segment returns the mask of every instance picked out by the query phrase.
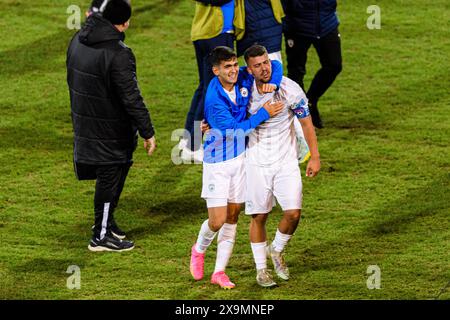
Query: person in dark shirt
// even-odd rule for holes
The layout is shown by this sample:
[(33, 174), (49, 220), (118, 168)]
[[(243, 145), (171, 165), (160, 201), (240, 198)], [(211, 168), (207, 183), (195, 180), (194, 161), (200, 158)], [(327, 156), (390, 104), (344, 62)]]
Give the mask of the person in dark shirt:
[(137, 131), (144, 140), (144, 147), (150, 156), (155, 149), (156, 144), (154, 129), (147, 109), (140, 92), (137, 81), (135, 55), (124, 43), (125, 36), (124, 31), (128, 28), (131, 15), (131, 6), (127, 0), (110, 0), (104, 1), (97, 12), (92, 12), (79, 32), (74, 35), (67, 52), (67, 80), (69, 88), (74, 136), (74, 152), (73, 157), (76, 176), (80, 180), (96, 179), (94, 203), (95, 221), (92, 238), (88, 247), (92, 251), (126, 251), (134, 248), (133, 242), (123, 240), (126, 236), (116, 223), (113, 214), (119, 200), (129, 169), (133, 163), (132, 156), (137, 144)]
[[(323, 128), (323, 124), (318, 109), (318, 102), (320, 98), (332, 84), (337, 76), (342, 71), (342, 59), (340, 35), (338, 29), (339, 21), (336, 14), (337, 0), (282, 0), (283, 7), (286, 14), (283, 23), (283, 31), (285, 36), (288, 77), (298, 83), (305, 91), (309, 101), (309, 107), (313, 123), (316, 128)], [(312, 81), (308, 90), (305, 90), (303, 79), (306, 72), (307, 53), (311, 45), (315, 47), (321, 63), (321, 68), (316, 74)]]

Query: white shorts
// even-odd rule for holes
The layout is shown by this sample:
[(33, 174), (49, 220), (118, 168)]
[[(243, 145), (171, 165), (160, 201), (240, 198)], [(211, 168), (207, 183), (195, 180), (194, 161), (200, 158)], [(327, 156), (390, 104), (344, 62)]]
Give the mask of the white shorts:
[(247, 192), (245, 210), (245, 214), (251, 215), (254, 214), (262, 214), (269, 213), (275, 205), (274, 196), (283, 210), (301, 209), (302, 205), (302, 183), (299, 166), (297, 161), (291, 161), (280, 165), (276, 165), (269, 167), (263, 167), (246, 163), (246, 178)]
[(245, 165), (244, 161), (245, 157), (245, 153), (243, 153), (235, 158), (223, 162), (215, 163), (203, 163), (203, 184), (201, 197), (207, 200), (207, 205), (208, 207), (226, 206), (228, 202), (233, 203), (241, 203), (245, 202), (245, 189), (246, 185), (245, 178)]

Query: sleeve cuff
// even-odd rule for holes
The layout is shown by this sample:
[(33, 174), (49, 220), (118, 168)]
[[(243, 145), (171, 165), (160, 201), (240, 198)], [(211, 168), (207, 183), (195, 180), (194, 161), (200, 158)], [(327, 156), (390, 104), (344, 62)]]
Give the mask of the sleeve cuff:
[(258, 114), (261, 115), (262, 121), (266, 121), (266, 120), (270, 119), (270, 115), (264, 107), (262, 107), (258, 110)]
[(151, 127), (150, 130), (147, 131), (143, 134), (141, 134), (141, 137), (146, 140), (147, 140), (153, 137), (155, 134), (153, 127)]

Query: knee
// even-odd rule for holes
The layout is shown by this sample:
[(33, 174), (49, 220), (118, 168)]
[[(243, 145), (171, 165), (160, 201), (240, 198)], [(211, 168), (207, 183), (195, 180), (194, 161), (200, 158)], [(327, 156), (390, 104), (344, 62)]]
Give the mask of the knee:
[(209, 227), (211, 230), (215, 232), (219, 231), (225, 222), (225, 219), (219, 218), (212, 220), (210, 218), (209, 223)]
[(229, 224), (237, 224), (239, 216), (239, 213), (235, 214), (231, 214), (227, 216), (227, 218), (225, 222)]
[(266, 222), (266, 215), (253, 215), (252, 218), (251, 223), (255, 224), (253, 225), (264, 226)]
[(229, 224), (237, 224), (240, 212), (240, 207), (236, 207), (234, 208), (228, 212), (226, 221), (225, 222)]
[(301, 214), (300, 210), (296, 210), (288, 213), (285, 213), (285, 218), (291, 223), (296, 223), (300, 220)]

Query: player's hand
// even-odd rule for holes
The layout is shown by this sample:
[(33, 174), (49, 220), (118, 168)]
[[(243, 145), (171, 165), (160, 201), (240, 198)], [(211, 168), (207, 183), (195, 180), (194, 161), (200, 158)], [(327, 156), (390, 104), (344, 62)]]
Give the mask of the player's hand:
[(201, 127), (201, 131), (202, 133), (206, 133), (210, 130), (210, 126), (209, 125), (205, 120), (206, 119), (203, 119), (200, 126)]
[(309, 161), (306, 170), (306, 176), (311, 177), (311, 178), (316, 176), (320, 170), (321, 165), (320, 162), (320, 158), (317, 157), (315, 158), (312, 157)]
[(275, 87), (277, 86), (269, 83), (264, 83), (261, 90), (262, 90), (263, 93), (270, 93), (275, 91), (277, 87)]
[(154, 136), (152, 138), (144, 140), (144, 148), (147, 152), (148, 156), (151, 156), (154, 151), (156, 148), (156, 140)]
[(279, 101), (277, 102), (271, 103), (271, 101), (267, 101), (263, 106), (264, 109), (269, 113), (270, 117), (273, 117), (280, 113), (284, 108), (284, 103)]

